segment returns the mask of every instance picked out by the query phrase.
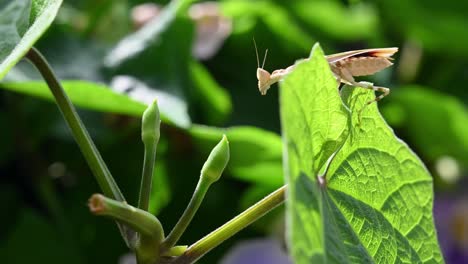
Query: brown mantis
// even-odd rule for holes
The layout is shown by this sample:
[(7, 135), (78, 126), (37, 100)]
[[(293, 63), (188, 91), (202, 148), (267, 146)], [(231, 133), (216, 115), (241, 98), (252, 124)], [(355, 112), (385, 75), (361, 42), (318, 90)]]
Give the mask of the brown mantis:
[[(393, 65), (391, 56), (399, 50), (395, 47), (383, 48), (357, 50), (334, 54), (325, 56), (334, 75), (337, 80), (339, 85), (342, 83), (354, 86), (372, 90), (383, 93), (372, 100), (367, 102), (365, 106), (358, 112), (359, 124), (362, 110), (371, 103), (379, 101), (390, 93), (390, 89), (385, 87), (375, 86), (371, 83), (365, 82), (356, 82), (353, 76), (364, 76), (371, 75)], [(262, 66), (260, 68), (258, 53), (255, 41), (254, 42), (257, 59), (257, 69), (258, 89), (262, 95), (266, 95), (268, 89), (275, 83), (281, 80), (294, 69), (295, 65), (289, 66), (288, 68), (276, 70), (271, 73), (263, 69), (265, 62), (268, 50), (266, 50)]]

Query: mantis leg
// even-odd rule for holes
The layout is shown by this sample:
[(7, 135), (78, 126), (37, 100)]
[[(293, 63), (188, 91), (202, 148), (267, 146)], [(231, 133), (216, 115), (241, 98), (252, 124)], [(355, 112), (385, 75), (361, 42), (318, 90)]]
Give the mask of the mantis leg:
[(360, 125), (361, 121), (361, 115), (363, 110), (369, 105), (374, 102), (378, 102), (379, 101), (390, 93), (390, 89), (385, 87), (375, 86), (371, 83), (367, 82), (356, 82), (353, 77), (351, 73), (347, 70), (342, 68), (340, 72), (342, 80), (352, 85), (366, 89), (369, 89), (377, 92), (381, 92), (382, 94), (378, 96), (374, 99), (367, 102), (366, 103), (358, 112), (358, 122)]
[(341, 77), (333, 71), (333, 74), (337, 83), (337, 89), (340, 95), (341, 95), (341, 91), (340, 88), (342, 81)]
[(341, 95), (340, 85), (341, 86), (342, 81), (340, 77), (336, 76), (335, 75), (337, 83), (337, 88), (340, 92)]

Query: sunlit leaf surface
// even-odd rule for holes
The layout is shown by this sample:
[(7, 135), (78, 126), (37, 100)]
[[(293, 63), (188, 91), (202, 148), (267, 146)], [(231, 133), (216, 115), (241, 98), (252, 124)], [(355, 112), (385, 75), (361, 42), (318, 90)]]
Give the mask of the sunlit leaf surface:
[(23, 57), (50, 25), (54, 19), (63, 0), (15, 0), (6, 5), (0, 11), (0, 80), (4, 77), (9, 70)]
[(431, 177), (422, 163), (408, 147), (396, 137), (380, 115), (375, 104), (371, 104), (363, 113), (361, 126), (357, 125), (357, 111), (374, 96), (372, 92), (359, 88), (347, 87), (341, 92), (344, 104), (340, 97), (333, 77), (320, 47), (316, 45), (313, 50), (310, 61), (300, 63), (281, 85), (281, 115), (284, 137), (285, 171), (289, 189), (287, 200), (288, 224), (288, 238), (295, 263), (439, 263), (443, 261), (438, 245), (432, 216), (433, 194)]

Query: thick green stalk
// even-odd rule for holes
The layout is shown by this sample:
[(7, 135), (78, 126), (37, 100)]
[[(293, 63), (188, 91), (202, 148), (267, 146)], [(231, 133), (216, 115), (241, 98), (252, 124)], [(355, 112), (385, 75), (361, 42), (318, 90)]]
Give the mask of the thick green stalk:
[[(25, 57), (36, 67), (43, 77), (55, 99), (56, 103), (62, 114), (74, 137), (101, 189), (106, 196), (111, 197), (119, 201), (125, 201), (124, 197), (107, 167), (76, 111), (50, 66), (40, 52), (34, 48), (31, 48)], [(134, 236), (134, 232), (127, 230), (124, 226), (118, 225), (126, 242), (129, 246), (131, 245), (130, 241)]]
[(123, 223), (139, 233), (139, 242), (135, 249), (138, 261), (139, 264), (154, 263), (159, 260), (159, 246), (164, 237), (163, 227), (157, 218), (148, 212), (134, 207), (124, 202), (117, 201), (106, 197), (100, 194), (94, 194), (89, 200), (88, 204), (91, 212), (96, 215), (107, 216), (115, 220)]
[(239, 215), (225, 224), (190, 246), (184, 253), (173, 262), (170, 264), (186, 264), (193, 263), (227, 239), (257, 220), (264, 215), (284, 202), (285, 196), (286, 184), (243, 212)]
[(90, 210), (94, 215), (106, 216), (110, 217), (117, 221), (124, 223), (139, 233), (140, 236), (147, 237), (159, 242), (164, 238), (164, 234), (162, 226), (157, 218), (149, 212), (136, 208), (124, 202), (121, 202), (104, 196), (100, 194), (93, 194), (89, 200), (88, 203)]
[(63, 116), (72, 133), (102, 190), (105, 195), (120, 201), (124, 201), (125, 200), (96, 147), (68, 97), (67, 97), (63, 88), (44, 57), (33, 47), (27, 54), (26, 56), (39, 71), (48, 85)]

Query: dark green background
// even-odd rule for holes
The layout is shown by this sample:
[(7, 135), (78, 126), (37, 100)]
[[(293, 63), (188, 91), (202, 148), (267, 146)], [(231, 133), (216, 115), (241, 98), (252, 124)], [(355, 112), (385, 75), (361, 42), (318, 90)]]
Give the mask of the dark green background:
[[(396, 46), (400, 48), (393, 67), (371, 77), (363, 79), (391, 89), (392, 93), (378, 104), (394, 131), (418, 154), (435, 177), (436, 220), (439, 227), (439, 236), (448, 264), (468, 259), (462, 252), (467, 245), (452, 236), (460, 230), (450, 208), (463, 202), (462, 193), (467, 184), (466, 171), (468, 164), (468, 113), (466, 108), (468, 73), (468, 3), (464, 1), (405, 1), (332, 1), (219, 1), (225, 16), (232, 19), (233, 31), (213, 58), (201, 62), (211, 76), (229, 95), (230, 101), (209, 97), (199, 87), (208, 84), (196, 82), (190, 75), (196, 70), (195, 61), (190, 52), (195, 24), (184, 14), (180, 14), (167, 31), (160, 35), (161, 42), (138, 56), (125, 61), (117, 67), (105, 67), (104, 58), (120, 40), (134, 30), (129, 16), (131, 8), (144, 1), (77, 0), (65, 1), (55, 22), (35, 46), (44, 53), (61, 79), (78, 79), (108, 83), (117, 74), (132, 75), (152, 87), (158, 87), (187, 103), (192, 123), (221, 127), (249, 125), (280, 134), (277, 86), (272, 87), (267, 96), (259, 96), (255, 75), (256, 59), (252, 40), (255, 36), (261, 55), (267, 47), (270, 52), (264, 69), (271, 71), (291, 65), (296, 59), (307, 57), (313, 44), (318, 41), (327, 54), (355, 49)], [(87, 199), (99, 189), (55, 105), (48, 102), (1, 90), (0, 95), (0, 174), (0, 257), (8, 263), (115, 263), (126, 250), (115, 225), (109, 220), (92, 216), (86, 206)], [(207, 152), (222, 133), (218, 128), (200, 134), (163, 124), (156, 168), (167, 184), (166, 199), (158, 215), (167, 232), (178, 219), (191, 195)], [(80, 110), (81, 115), (109, 167), (129, 202), (136, 204), (142, 160), (142, 145), (140, 139), (139, 118)], [(271, 179), (241, 179), (233, 168), (209, 192), (204, 203), (181, 242), (190, 244), (231, 218), (248, 205), (280, 184), (278, 177)], [(234, 164), (255, 164), (255, 159), (266, 160), (264, 154), (277, 138), (263, 131), (246, 131), (238, 137), (237, 157), (247, 156)], [(202, 262), (215, 263), (237, 240), (271, 233), (276, 219), (272, 216), (266, 225), (257, 225), (242, 232), (206, 256)], [(451, 183), (440, 178), (436, 166), (441, 157), (453, 157), (460, 169), (460, 180)], [(8, 82), (40, 78), (26, 62), (21, 62), (7, 77)], [(279, 171), (280, 156), (274, 154), (260, 170)], [(51, 166), (54, 162), (64, 165), (66, 170), (57, 178), (50, 177)], [(468, 217), (465, 213), (461, 221), (466, 225)], [(9, 3), (2, 1), (0, 7)]]

